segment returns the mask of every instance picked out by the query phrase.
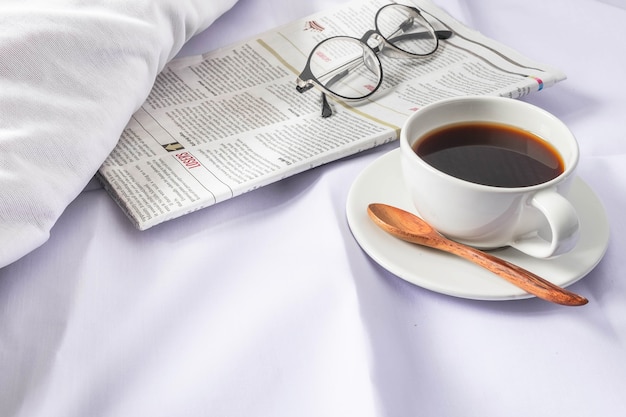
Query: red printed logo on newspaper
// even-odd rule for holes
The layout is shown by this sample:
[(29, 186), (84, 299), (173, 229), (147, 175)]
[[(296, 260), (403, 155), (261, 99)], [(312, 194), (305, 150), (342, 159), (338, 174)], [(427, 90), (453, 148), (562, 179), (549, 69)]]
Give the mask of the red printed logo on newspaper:
[(305, 24), (305, 26), (304, 30), (307, 31), (307, 30), (310, 31), (323, 32), (325, 28), (320, 24), (318, 22), (312, 21), (307, 21)]
[(316, 56), (317, 56), (322, 60), (326, 62), (330, 62), (331, 60), (332, 59), (325, 54), (321, 51), (319, 50), (317, 51), (316, 52)]
[(190, 169), (194, 168), (199, 167), (201, 166), (200, 162), (192, 155), (188, 152), (181, 152), (183, 153), (176, 154), (176, 158), (187, 168)]

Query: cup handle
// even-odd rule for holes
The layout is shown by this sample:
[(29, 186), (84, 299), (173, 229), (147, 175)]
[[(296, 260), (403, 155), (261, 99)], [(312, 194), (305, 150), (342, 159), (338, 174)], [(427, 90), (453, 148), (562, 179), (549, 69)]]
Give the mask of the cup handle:
[(530, 200), (530, 204), (541, 212), (548, 222), (551, 232), (551, 240), (546, 240), (536, 231), (517, 238), (509, 245), (531, 256), (539, 258), (547, 258), (559, 255), (567, 252), (574, 248), (578, 240), (579, 232), (579, 221), (577, 213), (571, 203), (563, 196), (553, 189), (548, 189), (537, 192)]

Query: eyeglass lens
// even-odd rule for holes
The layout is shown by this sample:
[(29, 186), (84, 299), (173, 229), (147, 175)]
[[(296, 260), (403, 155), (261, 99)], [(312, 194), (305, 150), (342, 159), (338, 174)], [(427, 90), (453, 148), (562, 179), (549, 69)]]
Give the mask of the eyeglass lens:
[(437, 49), (438, 43), (438, 39), (431, 25), (425, 20), (423, 16), (412, 9), (406, 7), (393, 5), (380, 9), (376, 17), (376, 27), (379, 33), (392, 45), (398, 49), (411, 55), (422, 56), (431, 54)]
[(378, 87), (382, 77), (382, 72), (376, 54), (355, 38), (343, 37), (329, 39), (319, 44), (313, 53), (310, 63), (310, 69), (314, 77), (328, 90), (341, 97), (352, 98), (365, 97)]

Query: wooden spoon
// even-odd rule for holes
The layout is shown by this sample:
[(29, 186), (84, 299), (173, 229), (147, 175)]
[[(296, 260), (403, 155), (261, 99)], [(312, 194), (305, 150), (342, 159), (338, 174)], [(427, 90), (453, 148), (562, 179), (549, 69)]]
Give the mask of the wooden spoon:
[(395, 207), (383, 204), (369, 204), (368, 213), (371, 219), (382, 229), (396, 237), (409, 242), (441, 250), (459, 256), (485, 268), (531, 294), (548, 301), (563, 305), (576, 306), (587, 304), (588, 300), (584, 297), (566, 290), (518, 266), (479, 250), (456, 242), (446, 238), (418, 216)]

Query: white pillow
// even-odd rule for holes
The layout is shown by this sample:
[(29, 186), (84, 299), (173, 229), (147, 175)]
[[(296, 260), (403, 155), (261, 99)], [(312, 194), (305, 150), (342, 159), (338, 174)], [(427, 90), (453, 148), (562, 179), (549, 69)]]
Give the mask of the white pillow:
[(205, 28), (234, 4), (237, 0), (3, 0), (0, 4), (0, 267), (8, 265), (48, 240), (49, 231), (68, 204), (80, 193), (113, 148), (130, 117), (145, 100), (158, 73), (190, 37)]

